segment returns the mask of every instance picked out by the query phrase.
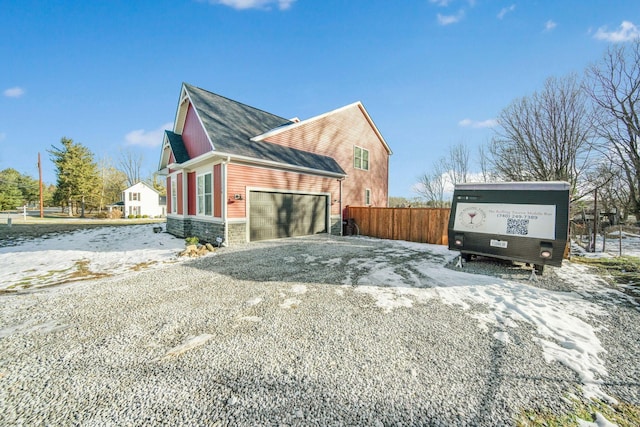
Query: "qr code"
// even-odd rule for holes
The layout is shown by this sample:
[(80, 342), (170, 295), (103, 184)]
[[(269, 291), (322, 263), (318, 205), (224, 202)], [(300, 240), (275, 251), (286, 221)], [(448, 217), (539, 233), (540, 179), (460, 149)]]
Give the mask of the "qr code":
[(523, 236), (528, 234), (529, 219), (518, 219), (508, 218), (507, 221), (507, 227), (506, 234), (517, 235), (523, 235)]

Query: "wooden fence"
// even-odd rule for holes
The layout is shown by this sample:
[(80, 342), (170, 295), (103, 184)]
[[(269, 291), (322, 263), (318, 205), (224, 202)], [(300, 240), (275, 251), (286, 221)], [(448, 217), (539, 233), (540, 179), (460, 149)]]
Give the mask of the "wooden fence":
[(361, 235), (385, 239), (398, 240), (444, 245), (448, 244), (447, 230), (450, 213), (450, 208), (391, 208), (346, 206), (344, 220), (353, 219), (357, 226), (355, 232)]

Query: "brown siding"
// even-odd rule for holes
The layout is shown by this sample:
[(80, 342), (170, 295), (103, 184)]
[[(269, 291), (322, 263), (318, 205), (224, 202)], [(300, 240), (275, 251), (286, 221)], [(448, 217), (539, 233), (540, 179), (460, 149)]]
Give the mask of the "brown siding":
[(192, 105), (189, 105), (183, 130), (182, 137), (187, 151), (191, 159), (211, 151), (211, 145), (205, 132), (201, 125), (193, 108)]
[[(246, 218), (246, 208), (247, 186), (255, 188), (277, 189), (284, 191), (295, 191), (316, 193), (321, 192), (331, 193), (331, 200), (339, 200), (339, 182), (335, 179), (275, 170), (235, 164), (228, 164), (227, 169), (228, 213), (229, 218)], [(339, 202), (334, 202), (331, 207), (331, 214), (335, 215), (339, 214)], [(234, 194), (242, 194), (242, 200), (234, 200)]]
[[(367, 188), (371, 190), (371, 204), (375, 206), (386, 207), (388, 203), (388, 164), (389, 156), (388, 152), (358, 104), (340, 111), (265, 139), (269, 142), (326, 155), (334, 158), (346, 172), (348, 176), (343, 185), (343, 201), (345, 205), (361, 205), (365, 204), (364, 195)], [(369, 150), (369, 171), (353, 168), (354, 145)]]
[(355, 206), (349, 206), (345, 211), (345, 218), (354, 219), (357, 226), (359, 234), (384, 239), (401, 240), (444, 245), (448, 245), (448, 225), (450, 213), (450, 209), (446, 208), (376, 208)]

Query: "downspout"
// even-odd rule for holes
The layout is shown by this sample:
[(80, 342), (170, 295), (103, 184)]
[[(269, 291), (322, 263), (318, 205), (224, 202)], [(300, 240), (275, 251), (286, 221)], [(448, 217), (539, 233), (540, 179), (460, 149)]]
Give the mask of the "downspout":
[(228, 157), (222, 163), (222, 168), (221, 172), (222, 180), (223, 181), (221, 186), (223, 194), (223, 198), (222, 214), (224, 235), (223, 236), (225, 245), (228, 245), (228, 199), (227, 176), (227, 166), (230, 161), (230, 156), (226, 156)]
[(338, 179), (339, 185), (339, 202), (340, 222), (340, 230), (339, 235), (342, 236), (343, 234), (343, 230), (344, 226), (343, 221), (344, 221), (343, 217), (342, 198), (342, 188), (343, 180), (346, 178), (340, 178), (342, 179)]

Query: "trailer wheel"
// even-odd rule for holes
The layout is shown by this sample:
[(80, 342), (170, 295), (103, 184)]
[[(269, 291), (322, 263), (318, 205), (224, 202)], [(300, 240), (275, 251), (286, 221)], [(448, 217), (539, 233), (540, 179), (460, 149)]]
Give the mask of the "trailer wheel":
[(537, 274), (542, 275), (544, 271), (544, 267), (546, 266), (540, 264), (536, 264), (534, 265), (534, 269), (536, 273)]
[(472, 257), (472, 254), (466, 253), (462, 253), (461, 255), (463, 259), (467, 262), (471, 261)]

